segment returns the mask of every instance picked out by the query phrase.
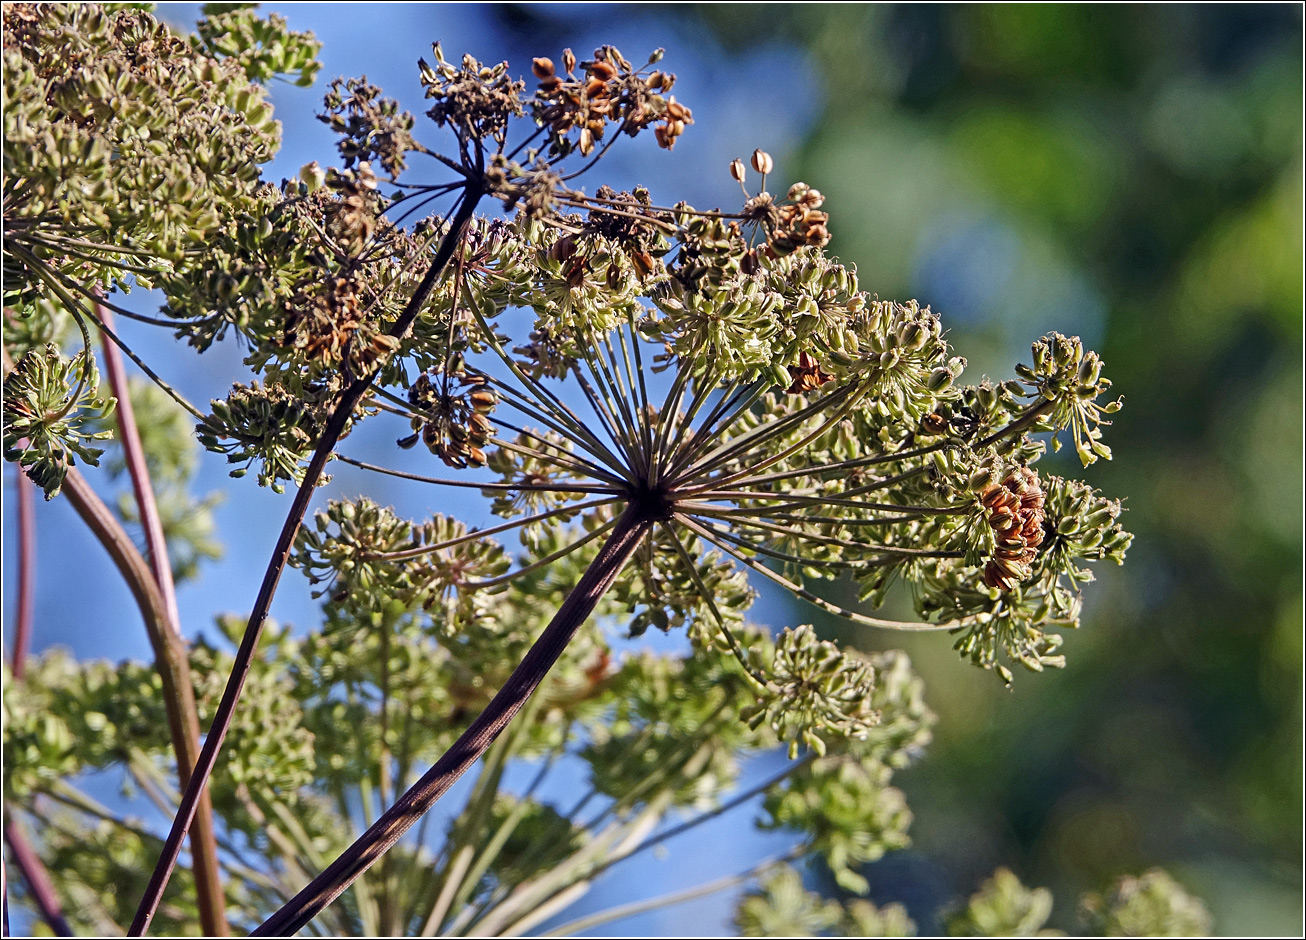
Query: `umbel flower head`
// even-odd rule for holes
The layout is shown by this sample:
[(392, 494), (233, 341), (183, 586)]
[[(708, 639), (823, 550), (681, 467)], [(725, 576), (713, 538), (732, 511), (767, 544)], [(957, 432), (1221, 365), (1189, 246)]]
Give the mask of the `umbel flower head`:
[[(823, 253), (827, 220), (819, 193), (796, 183), (781, 204), (762, 191), (735, 214), (652, 205), (647, 193), (555, 194), (578, 214), (521, 211), (512, 222), (475, 220), (463, 242), (457, 275), (433, 303), (427, 336), (445, 335), (443, 353), (428, 346), (419, 375), (396, 373), (407, 394), (378, 393), (415, 431), (399, 443), (423, 443), (448, 466), (489, 466), (494, 509), (533, 546), (562, 519), (581, 519), (582, 536), (558, 547), (552, 562), (605, 536), (625, 511), (651, 523), (646, 543), (614, 587), (629, 602), (635, 628), (689, 624), (697, 641), (726, 643), (763, 688), (775, 678), (749, 658), (732, 633), (751, 597), (731, 579), (738, 568), (774, 582), (815, 605), (869, 626), (951, 632), (962, 655), (1011, 681), (1003, 655), (1035, 671), (1062, 664), (1056, 627), (1077, 624), (1085, 561), (1121, 560), (1130, 538), (1116, 523), (1122, 507), (1077, 484), (1037, 470), (1046, 445), (1030, 435), (1070, 429), (1085, 464), (1107, 455), (1100, 428), (1120, 403), (1097, 404), (1110, 384), (1078, 340), (1052, 334), (1032, 345), (1033, 362), (1002, 383), (960, 384), (965, 362), (949, 348), (940, 318), (926, 306), (877, 299), (861, 290), (856, 273)], [(874, 606), (901, 580), (909, 587), (917, 620), (889, 620), (834, 605), (812, 588), (818, 581), (847, 576)], [(752, 166), (774, 173), (771, 157), (758, 152)], [(438, 544), (390, 555), (396, 563)], [(840, 707), (833, 692), (817, 709)], [(730, 171), (744, 182), (741, 160)]]

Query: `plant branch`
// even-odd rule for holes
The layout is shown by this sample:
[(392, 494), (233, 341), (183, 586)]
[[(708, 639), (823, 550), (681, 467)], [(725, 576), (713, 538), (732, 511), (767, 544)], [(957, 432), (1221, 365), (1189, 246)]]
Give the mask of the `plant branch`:
[(714, 893), (745, 883), (766, 869), (797, 857), (797, 852), (790, 852), (784, 856), (766, 860), (743, 872), (721, 878), (693, 888), (603, 910), (566, 923), (544, 933), (542, 937), (571, 936), (582, 930), (662, 907), (676, 904)]
[(28, 480), (25, 474), (20, 471), (16, 473), (15, 488), (19, 532), (17, 573), (18, 583), (18, 592), (11, 657), (11, 669), (14, 680), (20, 680), (24, 674), (26, 654), (29, 648), (34, 615), (36, 534), (35, 527), (34, 500), (35, 484)]
[[(124, 459), (132, 484), (152, 571), (167, 615), (167, 625), (177, 641), (184, 646), (171, 566), (147, 464), (129, 396), (125, 371), (119, 349), (106, 337), (102, 337), (102, 344), (107, 378), (117, 402), (116, 415)], [(227, 936), (229, 932), (211, 807), (208, 801), (202, 801), (197, 811), (194, 837), (192, 841), (192, 861), (197, 887), (197, 904), (203, 933), (212, 936)], [(185, 747), (177, 752), (181, 784), (185, 786), (199, 753), (199, 723), (193, 693), (181, 696), (176, 705), (182, 710), (180, 723), (185, 739)], [(190, 678), (188, 656), (184, 656), (175, 682), (179, 687), (194, 689)], [(97, 301), (96, 312), (103, 324), (112, 330), (112, 313)], [(163, 669), (164, 659), (155, 658)]]
[(386, 852), (491, 745), (529, 698), (646, 535), (652, 523), (642, 515), (638, 507), (630, 507), (621, 515), (615, 528), (535, 644), (482, 713), (432, 768), (344, 853), (300, 893), (253, 932), (254, 936), (286, 936), (302, 928)]
[(75, 935), (63, 914), (59, 901), (44, 865), (26, 837), (25, 831), (10, 813), (4, 825), (4, 838), (10, 849), (11, 857), (18, 868), (43, 919), (56, 936), (70, 937)]
[[(194, 818), (201, 794), (216, 762), (218, 752), (230, 726), (236, 704), (250, 668), (270, 605), (300, 526), (329, 457), (359, 402), (367, 394), (376, 372), (355, 380), (344, 390), (315, 448), (267, 567), (227, 683), (193, 775), (184, 792), (178, 812), (128, 935), (141, 937), (147, 929), (180, 852), (181, 842)], [(442, 239), (430, 267), (388, 335), (398, 337), (405, 334), (434, 289), (461, 238), (481, 195), (480, 182), (469, 181), (447, 232)]]
[[(132, 593), (142, 614), (163, 688), (163, 696), (174, 751), (177, 755), (179, 780), (184, 788), (191, 780), (194, 762), (199, 754), (199, 725), (186, 643), (175, 629), (167, 605), (150, 568), (114, 515), (75, 468), (70, 468), (65, 479), (64, 490), (71, 504), (108, 552)], [(211, 810), (207, 797), (196, 808), (196, 831), (192, 842), (197, 881), (206, 884), (202, 891), (221, 891)], [(219, 905), (207, 916), (216, 916), (223, 908)], [(225, 928), (225, 922), (213, 924), (214, 931)]]

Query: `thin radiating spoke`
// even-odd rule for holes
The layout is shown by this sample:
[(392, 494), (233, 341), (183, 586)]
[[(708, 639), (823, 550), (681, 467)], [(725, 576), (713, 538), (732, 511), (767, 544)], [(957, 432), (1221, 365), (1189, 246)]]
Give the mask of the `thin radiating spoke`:
[(742, 554), (690, 518), (681, 518), (681, 522), (703, 538), (743, 564), (820, 608), (860, 624), (904, 631), (936, 632), (956, 630), (966, 625), (965, 621), (948, 621), (939, 623), (894, 621), (870, 617), (829, 602)]

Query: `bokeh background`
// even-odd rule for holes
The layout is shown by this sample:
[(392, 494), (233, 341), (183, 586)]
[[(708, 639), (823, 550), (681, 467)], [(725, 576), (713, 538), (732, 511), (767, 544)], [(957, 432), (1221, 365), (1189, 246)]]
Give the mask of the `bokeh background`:
[[(466, 52), (528, 72), (530, 57), (615, 43), (633, 60), (660, 46), (696, 121), (670, 155), (642, 141), (617, 149), (593, 185), (647, 183), (656, 197), (727, 208), (740, 200), (726, 165), (760, 146), (776, 158), (778, 189), (800, 178), (827, 194), (833, 253), (858, 266), (863, 287), (889, 299), (917, 298), (940, 312), (972, 374), (1004, 378), (1046, 330), (1076, 333), (1101, 353), (1125, 405), (1108, 435), (1116, 460), (1081, 471), (1062, 458), (1057, 466), (1124, 500), (1136, 539), (1125, 568), (1102, 572), (1061, 674), (1018, 674), (1013, 689), (961, 662), (940, 637), (911, 638), (853, 630), (770, 594), (764, 619), (774, 626), (815, 620), (826, 634), (867, 649), (906, 646), (923, 675), (940, 724), (925, 761), (899, 778), (916, 816), (913, 847), (868, 869), (875, 901), (902, 900), (926, 932), (940, 904), (971, 892), (999, 864), (1057, 893), (1054, 925), (1073, 926), (1075, 897), (1119, 875), (1163, 864), (1208, 902), (1222, 935), (1302, 933), (1302, 15), (1300, 6), (950, 5), (266, 5), (324, 40), (322, 80), (314, 90), (274, 87), (286, 142), (269, 175), (290, 177), (306, 161), (334, 162), (333, 140), (314, 116), (325, 79), (363, 73), (418, 114), (423, 108), (414, 62), (439, 38), (450, 57)], [(39, 507), (38, 648), (62, 643), (83, 656), (149, 656), (130, 598), (73, 514), (57, 502)], [(217, 516), (228, 553), (179, 595), (187, 629), (212, 633), (212, 614), (248, 605), (289, 498), (228, 481), (220, 458), (207, 457), (198, 487), (228, 492)], [(767, 848), (737, 813), (703, 839), (673, 842), (672, 856), (595, 890), (588, 909), (686, 886), (670, 876), (707, 877), (746, 867)], [(219, 396), (239, 374), (239, 349), (219, 348), (200, 360), (166, 338), (139, 332), (132, 342), (194, 401)], [(622, 933), (675, 934), (727, 931), (732, 898), (712, 898), (612, 925)], [(365, 491), (415, 516), (439, 509), (484, 522), (484, 505), (398, 490), (340, 469), (327, 495)], [(288, 573), (273, 615), (303, 626), (317, 619), (301, 577)], [(197, 5), (161, 4), (160, 14), (184, 29), (196, 19)], [(13, 615), (13, 552), (5, 552), (5, 622)], [(13, 546), (13, 499), (4, 502), (5, 543)], [(808, 885), (835, 892), (813, 868)]]

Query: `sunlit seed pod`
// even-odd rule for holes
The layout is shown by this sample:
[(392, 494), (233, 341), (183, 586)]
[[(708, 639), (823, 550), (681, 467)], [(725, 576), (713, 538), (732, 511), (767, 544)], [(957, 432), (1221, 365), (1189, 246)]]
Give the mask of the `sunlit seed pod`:
[(751, 160), (751, 164), (756, 171), (764, 175), (769, 174), (773, 168), (773, 161), (770, 155), (760, 149), (756, 149), (753, 154)]
[(998, 567), (995, 562), (991, 562), (986, 565), (983, 575), (983, 581), (988, 587), (997, 588), (1003, 591), (1011, 591), (1018, 583), (1015, 579)]
[(927, 339), (925, 332), (919, 322), (908, 322), (899, 327), (895, 334), (899, 344), (908, 349), (918, 350), (923, 347)]
[(1082, 354), (1082, 346), (1078, 337), (1069, 338), (1062, 336), (1058, 336), (1054, 344), (1053, 355), (1054, 360), (1059, 368), (1064, 368), (1073, 363), (1078, 362)]
[(926, 385), (928, 390), (933, 393), (938, 393), (948, 388), (952, 383), (954, 379), (954, 374), (947, 367), (939, 367), (932, 370), (926, 381)]
[(565, 72), (569, 74), (573, 72), (576, 64), (576, 57), (569, 47), (562, 52), (562, 63)]
[(630, 259), (640, 279), (645, 279), (652, 273), (654, 266), (654, 259), (650, 253), (640, 250), (631, 252)]
[(555, 70), (554, 65), (551, 59), (547, 57), (538, 57), (533, 59), (532, 71), (536, 78), (542, 80), (555, 76)]
[(744, 182), (746, 171), (745, 166), (742, 160), (736, 158), (730, 164), (730, 174), (733, 179), (739, 182)]
[(996, 530), (1008, 530), (1016, 520), (1016, 516), (1008, 510), (1000, 509), (990, 515), (989, 523), (992, 528)]
[(647, 84), (650, 90), (659, 91), (663, 89), (666, 83), (667, 75), (661, 71), (655, 71), (648, 77)]
[(667, 115), (676, 121), (682, 122), (681, 127), (683, 132), (683, 124), (688, 123), (692, 123), (692, 111), (688, 108), (679, 102), (673, 96), (668, 99), (666, 110)]
[(468, 398), (475, 411), (482, 413), (487, 413), (493, 409), (497, 403), (497, 395), (491, 390), (484, 387), (476, 389), (469, 393)]
[(1023, 579), (1028, 576), (1028, 571), (1026, 567), (1017, 560), (1000, 557), (995, 557), (993, 563), (1001, 572), (1018, 581)]
[(593, 63), (588, 70), (591, 77), (602, 82), (608, 81), (616, 76), (616, 70), (612, 65), (605, 61), (600, 60)]

